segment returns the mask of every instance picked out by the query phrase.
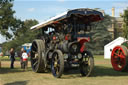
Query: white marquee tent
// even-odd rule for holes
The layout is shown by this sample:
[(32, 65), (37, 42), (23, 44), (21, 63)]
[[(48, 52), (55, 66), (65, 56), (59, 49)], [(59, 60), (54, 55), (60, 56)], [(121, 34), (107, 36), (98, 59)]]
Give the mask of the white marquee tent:
[(121, 45), (125, 40), (126, 42), (126, 39), (122, 37), (119, 37), (116, 39), (104, 46), (104, 59), (110, 59), (111, 57), (111, 52), (114, 47), (118, 45)]

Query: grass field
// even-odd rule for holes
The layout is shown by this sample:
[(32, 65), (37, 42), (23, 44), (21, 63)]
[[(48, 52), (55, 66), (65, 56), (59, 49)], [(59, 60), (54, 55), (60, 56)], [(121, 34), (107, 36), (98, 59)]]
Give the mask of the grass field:
[(93, 72), (91, 76), (92, 77), (81, 77), (79, 73), (77, 71), (76, 73), (73, 71), (66, 73), (63, 74), (62, 78), (58, 79), (53, 77), (51, 73), (35, 73), (31, 70), (30, 66), (30, 62), (28, 71), (24, 72), (20, 68), (20, 62), (18, 61), (15, 62), (15, 69), (9, 69), (9, 64), (11, 63), (7, 60), (2, 62), (2, 68), (0, 70), (0, 85), (127, 85), (128, 83), (128, 72), (120, 72), (114, 71), (111, 65), (110, 60), (105, 60), (104, 61), (103, 56), (94, 56), (95, 58), (95, 67)]

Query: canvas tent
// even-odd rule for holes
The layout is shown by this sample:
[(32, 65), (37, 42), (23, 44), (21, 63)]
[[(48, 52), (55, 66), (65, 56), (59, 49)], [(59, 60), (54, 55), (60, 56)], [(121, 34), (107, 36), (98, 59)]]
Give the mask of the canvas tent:
[(31, 50), (32, 43), (26, 43), (21, 46), (27, 51), (28, 54)]
[(104, 46), (104, 59), (110, 59), (111, 57), (111, 52), (114, 47), (118, 45), (121, 45), (124, 41), (125, 43), (126, 39), (122, 37), (119, 37), (116, 39)]

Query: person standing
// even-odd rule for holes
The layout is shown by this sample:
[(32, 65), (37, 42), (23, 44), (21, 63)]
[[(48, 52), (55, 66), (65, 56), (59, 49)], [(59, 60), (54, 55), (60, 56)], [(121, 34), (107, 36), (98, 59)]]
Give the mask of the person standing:
[(10, 51), (10, 57), (11, 63), (10, 68), (13, 69), (14, 69), (14, 67), (15, 55), (14, 48), (11, 48)]
[(1, 58), (3, 55), (2, 51), (0, 54), (0, 69), (1, 67)]
[(26, 51), (24, 49), (24, 52), (22, 54), (23, 66), (24, 72), (27, 68), (28, 55)]
[[(1, 67), (1, 58), (0, 60), (0, 69)], [(1, 56), (0, 55), (0, 57), (1, 57)]]
[(24, 48), (21, 48), (21, 50), (19, 54), (20, 59), (21, 69), (23, 68), (23, 64), (22, 53), (24, 52)]

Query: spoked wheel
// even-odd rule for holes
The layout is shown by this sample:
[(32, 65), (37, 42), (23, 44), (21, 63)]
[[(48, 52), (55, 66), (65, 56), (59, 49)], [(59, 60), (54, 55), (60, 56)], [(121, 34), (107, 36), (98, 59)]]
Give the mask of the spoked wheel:
[(94, 65), (94, 59), (92, 54), (90, 53), (92, 52), (87, 51), (83, 53), (83, 58), (80, 63), (80, 72), (82, 76), (86, 76), (86, 77), (90, 76), (91, 73), (93, 69)]
[(55, 50), (53, 53), (51, 63), (51, 67), (52, 73), (54, 77), (59, 78), (61, 77), (64, 69), (64, 60), (62, 52), (59, 50)]
[(117, 46), (112, 50), (111, 59), (111, 63), (114, 69), (114, 70), (119, 71), (128, 71), (128, 51), (126, 47), (122, 45), (118, 46)]
[(31, 51), (31, 64), (33, 71), (39, 73), (40, 72), (44, 72), (45, 71), (45, 67), (44, 56), (45, 48), (44, 41), (42, 40), (35, 40), (34, 42), (33, 40)]

